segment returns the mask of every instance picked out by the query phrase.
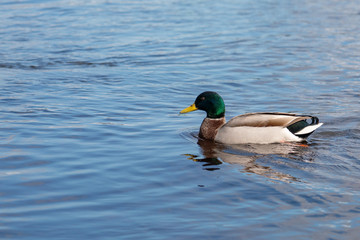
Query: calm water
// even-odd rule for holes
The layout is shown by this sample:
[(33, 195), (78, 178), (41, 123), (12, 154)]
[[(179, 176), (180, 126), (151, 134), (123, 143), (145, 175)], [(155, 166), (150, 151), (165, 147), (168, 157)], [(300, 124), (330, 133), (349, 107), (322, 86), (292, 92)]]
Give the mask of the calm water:
[[(0, 239), (291, 239), (357, 239), (360, 233), (360, 125), (359, 107), (360, 93), (360, 6), (357, 1), (240, 1), (230, 0), (222, 1), (184, 0), (121, 1), (24, 0), (20, 1), (0, 1), (0, 152)], [(196, 136), (204, 114), (200, 112), (179, 116), (178, 112), (192, 103), (197, 95), (206, 90), (217, 90), (225, 100), (228, 118), (246, 112), (269, 111), (292, 112), (317, 115), (325, 125), (309, 138), (307, 147), (288, 144), (226, 146), (199, 141)]]

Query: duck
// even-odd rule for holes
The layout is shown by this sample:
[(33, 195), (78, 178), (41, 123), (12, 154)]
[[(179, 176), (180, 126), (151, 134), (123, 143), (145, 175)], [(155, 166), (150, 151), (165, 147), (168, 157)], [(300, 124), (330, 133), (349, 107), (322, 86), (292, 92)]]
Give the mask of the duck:
[(202, 110), (206, 112), (206, 116), (201, 124), (199, 132), (199, 138), (225, 144), (250, 144), (248, 143), (264, 144), (294, 142), (303, 142), (318, 128), (323, 125), (316, 116), (306, 115), (299, 115), (291, 113), (273, 112), (268, 112), (248, 113), (236, 116), (226, 122), (225, 117), (225, 105), (223, 99), (218, 93), (211, 91), (207, 91), (198, 95), (194, 103), (180, 112), (182, 114), (198, 110)]

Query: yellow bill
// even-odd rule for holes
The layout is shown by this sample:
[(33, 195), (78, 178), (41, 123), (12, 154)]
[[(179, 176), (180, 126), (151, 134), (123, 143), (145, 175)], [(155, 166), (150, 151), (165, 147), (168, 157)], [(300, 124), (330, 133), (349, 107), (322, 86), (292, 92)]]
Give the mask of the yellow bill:
[(181, 113), (179, 114), (191, 112), (199, 109), (195, 106), (195, 103), (190, 106), (186, 108), (179, 112)]

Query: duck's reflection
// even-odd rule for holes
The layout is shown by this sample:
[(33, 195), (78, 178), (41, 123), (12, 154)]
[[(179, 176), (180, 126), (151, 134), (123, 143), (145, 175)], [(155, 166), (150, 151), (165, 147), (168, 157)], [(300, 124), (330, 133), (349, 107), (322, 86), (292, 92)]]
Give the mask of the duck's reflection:
[(259, 175), (264, 176), (270, 179), (290, 182), (295, 181), (300, 181), (299, 179), (288, 174), (274, 170), (270, 167), (262, 165), (256, 162), (256, 160), (268, 155), (275, 155), (283, 157), (291, 158), (291, 156), (296, 156), (308, 146), (306, 143), (298, 144), (293, 143), (285, 144), (269, 144), (265, 145), (261, 144), (231, 145), (225, 145), (206, 140), (198, 139), (198, 144), (201, 148), (204, 157), (202, 158), (195, 155), (185, 154), (191, 160), (204, 163), (203, 166), (205, 170), (213, 171), (219, 169), (219, 165), (223, 163), (236, 164), (243, 166), (242, 171)]

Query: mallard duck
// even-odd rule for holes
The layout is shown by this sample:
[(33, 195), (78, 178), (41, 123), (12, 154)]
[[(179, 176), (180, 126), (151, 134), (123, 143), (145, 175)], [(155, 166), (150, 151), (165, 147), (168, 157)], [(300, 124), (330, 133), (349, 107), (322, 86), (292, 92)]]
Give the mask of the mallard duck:
[(298, 142), (303, 141), (318, 128), (322, 125), (317, 117), (308, 115), (298, 115), (294, 114), (277, 112), (273, 113), (264, 112), (258, 113), (251, 113), (235, 116), (226, 123), (225, 116), (225, 105), (221, 96), (215, 92), (207, 91), (200, 94), (192, 105), (182, 110), (180, 114), (191, 112), (197, 110), (201, 110), (205, 111), (207, 115), (201, 125), (199, 133), (200, 138), (222, 143), (229, 144), (260, 143), (260, 144), (290, 142)]

